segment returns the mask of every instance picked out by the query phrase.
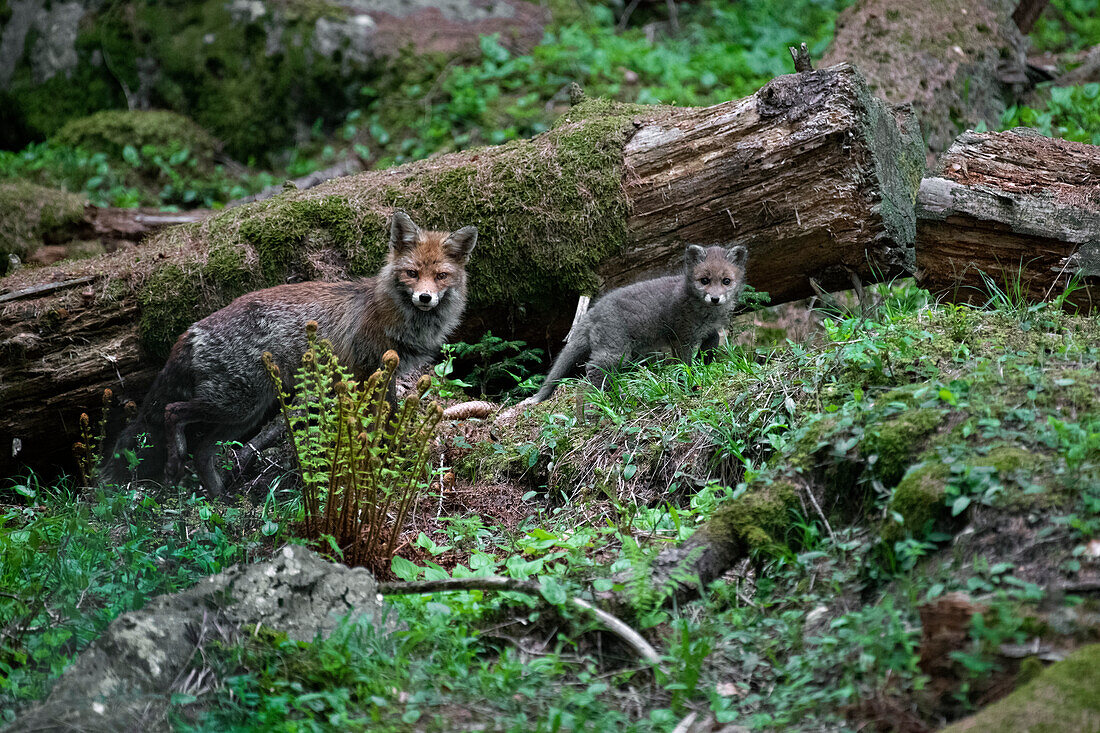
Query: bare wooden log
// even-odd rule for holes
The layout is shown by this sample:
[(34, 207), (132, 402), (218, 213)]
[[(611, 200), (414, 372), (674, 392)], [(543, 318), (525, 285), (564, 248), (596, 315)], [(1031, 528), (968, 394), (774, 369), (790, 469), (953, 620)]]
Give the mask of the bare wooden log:
[(43, 295), (49, 292), (68, 288), (87, 283), (92, 282), (94, 278), (89, 276), (58, 282), (41, 284), (12, 292), (7, 292), (0, 294), (0, 303), (26, 298)]
[(982, 272), (999, 288), (1036, 301), (1060, 294), (1075, 275), (1083, 288), (1070, 299), (1081, 306), (1100, 303), (1100, 172), (1100, 147), (1044, 137), (1030, 130), (1018, 129), (1003, 133), (964, 133), (946, 153), (941, 176), (922, 180), (918, 201), (917, 279), (922, 286), (943, 297), (964, 302), (985, 301), (989, 294)]
[(104, 387), (136, 396), (180, 332), (242, 293), (293, 279), (341, 279), (374, 273), (386, 248), (386, 218), (396, 205), (406, 209), (424, 226), (445, 229), (476, 223), (481, 235), (471, 264), (467, 335), (491, 331), (557, 350), (578, 295), (621, 284), (680, 267), (685, 243), (741, 243), (749, 246), (749, 283), (781, 302), (811, 295), (810, 277), (827, 287), (846, 287), (853, 270), (867, 283), (912, 267), (915, 220), (912, 205), (923, 167), (923, 146), (910, 118), (872, 97), (858, 72), (843, 65), (780, 77), (749, 98), (703, 108), (623, 106), (599, 100), (582, 101), (549, 132), (529, 141), (446, 155), (384, 171), (369, 171), (229, 210), (155, 236), (140, 249), (18, 273), (0, 282), (9, 291), (86, 276), (95, 277), (91, 292), (59, 291), (0, 305), (0, 472), (13, 470), (17, 461), (6, 447), (19, 438), (27, 462), (66, 461), (80, 411), (94, 412)]
[(170, 226), (200, 221), (214, 213), (210, 210), (198, 209), (180, 212), (166, 212), (155, 209), (98, 207), (89, 205), (85, 207), (85, 225), (92, 235), (111, 239), (137, 241), (154, 231)]
[(684, 243), (740, 242), (749, 246), (749, 284), (770, 293), (775, 304), (813, 295), (809, 280), (815, 277), (825, 288), (846, 289), (848, 267), (870, 281), (911, 268), (913, 254), (906, 244), (913, 221), (910, 196), (923, 171), (923, 153), (915, 142), (918, 133), (914, 121), (904, 110), (891, 110), (869, 94), (860, 75), (844, 63), (832, 68), (778, 77), (750, 98), (702, 109), (678, 109), (644, 122), (625, 148), (624, 184), (631, 206), (628, 243), (621, 253), (607, 258), (599, 267), (607, 287), (616, 287), (667, 269), (680, 258)]

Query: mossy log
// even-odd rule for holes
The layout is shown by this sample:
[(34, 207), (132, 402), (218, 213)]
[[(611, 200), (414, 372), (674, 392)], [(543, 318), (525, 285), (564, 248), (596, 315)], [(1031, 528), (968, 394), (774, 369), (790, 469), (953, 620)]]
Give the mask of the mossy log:
[[(465, 336), (491, 331), (556, 349), (569, 325), (577, 296), (679, 266), (685, 243), (740, 243), (749, 247), (749, 283), (781, 302), (811, 295), (810, 276), (826, 288), (847, 287), (851, 270), (868, 282), (912, 267), (915, 224), (913, 205), (925, 159), (918, 129), (870, 94), (860, 74), (846, 65), (776, 78), (753, 96), (703, 109), (618, 104), (596, 99), (581, 101), (548, 132), (533, 139), (441, 156), (387, 170), (365, 172), (218, 213), (202, 222), (168, 229), (138, 249), (16, 274), (0, 282), (0, 293), (92, 275), (93, 284), (0, 303), (0, 468), (11, 471), (21, 457), (29, 463), (65, 459), (79, 412), (97, 407), (104, 387), (138, 399), (175, 339), (192, 323), (251, 290), (302, 279), (343, 279), (374, 274), (385, 255), (387, 217), (395, 206), (409, 211), (420, 226), (447, 230), (474, 223), (481, 233), (472, 263)], [(11, 440), (21, 439), (23, 454), (12, 459)]]
[(1023, 127), (1007, 132), (963, 133), (945, 155), (940, 176), (922, 180), (918, 202), (917, 279), (922, 286), (945, 298), (967, 302), (985, 302), (990, 293), (982, 274), (1007, 295), (1038, 301), (1060, 295), (1075, 276), (1081, 289), (1069, 296), (1072, 302), (1088, 307), (1100, 302), (1100, 146), (1047, 138)]

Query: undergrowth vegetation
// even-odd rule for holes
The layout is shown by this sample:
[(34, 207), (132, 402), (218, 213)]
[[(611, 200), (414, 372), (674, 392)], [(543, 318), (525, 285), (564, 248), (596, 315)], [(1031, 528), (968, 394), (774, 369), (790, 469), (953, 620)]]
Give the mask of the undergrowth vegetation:
[(307, 347), (293, 381), (293, 394), (287, 394), (278, 368), (267, 351), (263, 356), (286, 426), (286, 432), (301, 475), (305, 536), (326, 550), (324, 543), (330, 541), (346, 564), (367, 567), (378, 573), (386, 573), (407, 515), (424, 483), (429, 443), (442, 415), (442, 408), (434, 402), (421, 412), (421, 401), (432, 384), (429, 376), (421, 377), (413, 393), (391, 408), (387, 399), (400, 359), (394, 350), (383, 354), (383, 367), (360, 384), (339, 364), (329, 341), (317, 338), (317, 321), (306, 323)]
[[(999, 293), (986, 308), (931, 303), (924, 292), (901, 284), (877, 286), (868, 302), (827, 312), (813, 342), (759, 348), (733, 347), (709, 361), (649, 364), (615, 375), (603, 394), (576, 384), (511, 425), (443, 432), (433, 463), (458, 479), (433, 485), (416, 511), (430, 518), (394, 558), (390, 570), (404, 581), (498, 575), (539, 582), (545, 602), (525, 593), (470, 590), (390, 598), (393, 632), (350, 623), (328, 638), (305, 644), (267, 630), (205, 651), (203, 663), (219, 682), (202, 695), (178, 697), (173, 708), (177, 728), (194, 730), (669, 730), (692, 710), (756, 730), (845, 730), (889, 720), (921, 731), (970, 710), (1020, 671), (998, 649), (1075, 632), (1075, 597), (1060, 590), (1096, 562), (1086, 550), (1100, 529), (1100, 397), (1094, 377), (1100, 365), (1100, 328), (1095, 320)], [(29, 478), (3, 518), (2, 707), (10, 710), (42, 696), (52, 678), (117, 614), (231, 564), (267, 554), (306, 509), (275, 491), (261, 507), (212, 505), (194, 497), (91, 493), (80, 502), (70, 489), (40, 487)], [(653, 578), (657, 553), (723, 521), (743, 561), (695, 601), (673, 592), (691, 576), (688, 563), (663, 580)], [(920, 654), (919, 606), (957, 591), (981, 601), (964, 645), (943, 662), (950, 675), (931, 674)], [(561, 600), (609, 592), (618, 593), (633, 624), (666, 656), (661, 670), (651, 669)], [(490, 497), (504, 483), (525, 490), (516, 523)], [(467, 489), (490, 496), (478, 513), (456, 510), (456, 494)]]

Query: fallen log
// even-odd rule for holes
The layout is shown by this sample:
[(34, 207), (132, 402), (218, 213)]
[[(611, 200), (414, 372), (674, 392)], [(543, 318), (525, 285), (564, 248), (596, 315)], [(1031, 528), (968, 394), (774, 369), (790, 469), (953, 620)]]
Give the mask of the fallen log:
[(945, 155), (941, 175), (923, 180), (917, 202), (917, 283), (942, 297), (960, 302), (985, 302), (990, 296), (989, 282), (1010, 296), (1036, 301), (1058, 296), (1074, 278), (1081, 289), (1069, 296), (1072, 302), (1089, 308), (1100, 301), (1100, 146), (1047, 138), (1031, 130), (1020, 128), (1005, 133), (963, 133)]
[[(810, 277), (826, 288), (846, 288), (851, 270), (868, 282), (912, 267), (915, 220), (912, 204), (923, 168), (923, 147), (912, 119), (872, 97), (859, 73), (843, 65), (779, 77), (750, 97), (706, 108), (622, 105), (601, 100), (582, 100), (550, 131), (535, 138), (332, 180), (305, 192), (293, 190), (155, 235), (140, 249), (18, 273), (0, 281), (0, 294), (92, 275), (94, 282), (83, 290), (58, 290), (0, 305), (0, 473), (14, 470), (18, 461), (65, 463), (79, 412), (94, 414), (104, 388), (138, 399), (177, 336), (192, 323), (249, 290), (301, 279), (341, 279), (373, 274), (385, 255), (387, 216), (397, 206), (408, 210), (422, 226), (447, 229), (475, 223), (481, 234), (471, 265), (466, 335), (491, 331), (556, 349), (568, 326), (578, 296), (679, 266), (685, 243), (740, 243), (749, 247), (749, 283), (781, 302), (811, 295)], [(20, 439), (24, 453), (13, 458), (8, 446)]]
[(976, 126), (982, 121), (991, 126), (998, 124), (1009, 100), (1015, 98), (1032, 86), (1026, 72), (1026, 39), (1012, 18), (1015, 3), (1008, 0), (944, 0), (934, 3), (905, 0), (858, 0), (841, 12), (836, 21), (834, 39), (822, 58), (822, 65), (844, 61), (855, 65), (866, 77), (872, 90), (892, 104), (913, 104), (931, 157), (943, 152), (963, 129)]

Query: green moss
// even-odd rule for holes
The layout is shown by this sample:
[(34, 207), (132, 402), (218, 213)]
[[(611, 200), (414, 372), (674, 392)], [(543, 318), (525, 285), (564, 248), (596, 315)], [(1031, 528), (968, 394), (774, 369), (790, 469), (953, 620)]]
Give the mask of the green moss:
[(101, 152), (121, 161), (124, 148), (129, 145), (140, 151), (145, 146), (151, 146), (159, 150), (174, 151), (186, 148), (201, 165), (211, 169), (218, 147), (216, 139), (188, 118), (174, 112), (161, 110), (133, 111), (112, 110), (104, 111), (68, 122), (52, 137), (56, 144), (82, 148), (94, 152)]
[[(383, 261), (387, 246), (386, 221), (391, 206), (405, 208), (422, 227), (449, 230), (474, 223), (479, 229), (479, 242), (470, 265), (470, 307), (498, 309), (515, 317), (534, 318), (580, 292), (596, 289), (596, 267), (625, 243), (627, 204), (621, 185), (622, 152), (639, 107), (595, 100), (581, 103), (551, 131), (536, 138), (460, 155), (442, 156), (394, 170), (367, 173), (330, 182), (309, 191), (289, 191), (270, 200), (222, 212), (195, 231), (202, 244), (196, 252), (244, 246), (256, 262), (248, 267), (263, 284), (276, 285), (292, 274), (310, 278), (333, 274), (316, 270), (310, 254), (330, 249), (343, 259), (332, 263), (350, 276), (372, 275)], [(221, 275), (204, 270), (200, 262), (186, 272), (170, 269), (167, 274), (154, 273), (141, 293), (143, 341), (156, 353), (165, 353), (176, 336), (191, 322), (227, 302), (226, 293), (238, 290)], [(200, 284), (175, 283), (176, 278), (211, 277)], [(167, 240), (179, 236), (174, 231), (161, 236)], [(179, 308), (179, 297), (190, 307)]]
[(747, 491), (740, 498), (725, 502), (718, 508), (704, 526), (711, 535), (726, 538), (731, 537), (738, 538), (746, 551), (756, 550), (781, 541), (784, 531), (790, 523), (789, 509), (797, 505), (798, 488), (789, 480), (777, 479), (773, 480), (759, 480), (750, 485)]
[(283, 280), (291, 270), (306, 270), (306, 257), (310, 251), (329, 245), (349, 260), (349, 275), (367, 274), (368, 265), (372, 273), (382, 263), (382, 251), (377, 245), (384, 240), (385, 221), (373, 211), (360, 218), (344, 197), (332, 196), (318, 199), (286, 200), (276, 199), (256, 212), (243, 223), (239, 231), (241, 239), (253, 247), (260, 261), (260, 270), (268, 284), (275, 284)]
[(7, 270), (9, 253), (24, 258), (42, 245), (44, 236), (68, 229), (74, 229), (83, 219), (85, 200), (82, 196), (59, 190), (47, 188), (23, 181), (15, 180), (0, 183), (0, 275)]
[(146, 282), (139, 294), (141, 313), (139, 328), (144, 348), (150, 353), (164, 358), (177, 339), (189, 326), (209, 313), (227, 304), (237, 297), (263, 285), (257, 274), (249, 265), (243, 249), (223, 244), (211, 249), (206, 260), (167, 265), (155, 270)]
[(826, 438), (836, 428), (836, 419), (831, 417), (825, 417), (810, 422), (804, 429), (792, 448), (788, 453), (784, 464), (797, 471), (810, 471), (816, 466), (817, 462), (816, 456)]
[(201, 289), (196, 278), (181, 266), (173, 264), (161, 267), (148, 279), (139, 295), (141, 314), (139, 325), (143, 345), (148, 352), (162, 358), (166, 357), (171, 346), (183, 331), (196, 320), (194, 315), (198, 310), (197, 306), (201, 299)]
[(887, 507), (890, 514), (899, 514), (903, 520), (899, 523), (889, 516), (881, 534), (884, 540), (891, 543), (909, 534), (917, 534), (942, 514), (946, 508), (944, 502), (946, 482), (948, 475), (948, 468), (935, 456), (928, 456), (928, 459), (909, 468), (895, 488)]
[(1041, 458), (1030, 452), (1015, 446), (1004, 445), (993, 448), (984, 456), (975, 456), (972, 462), (978, 465), (984, 465), (993, 466), (1002, 477), (1009, 477), (1018, 470), (1025, 467), (1032, 469)]
[(957, 733), (985, 731), (1002, 731), (1014, 733), (1062, 733), (1066, 731), (1096, 730), (1100, 719), (1100, 658), (1100, 645), (1095, 644), (1081, 648), (1062, 661), (1056, 663), (1044, 670), (1034, 679), (1016, 690), (1004, 699), (990, 705), (977, 714), (944, 729), (944, 733)]
[(868, 429), (862, 452), (867, 456), (876, 456), (873, 470), (886, 487), (896, 485), (908, 468), (911, 458), (920, 448), (922, 441), (940, 425), (944, 417), (943, 411), (929, 408), (907, 411)]

